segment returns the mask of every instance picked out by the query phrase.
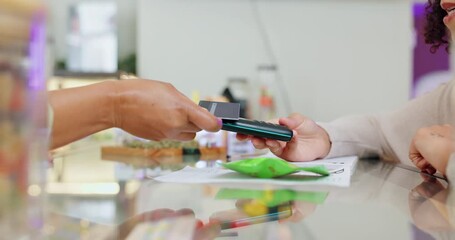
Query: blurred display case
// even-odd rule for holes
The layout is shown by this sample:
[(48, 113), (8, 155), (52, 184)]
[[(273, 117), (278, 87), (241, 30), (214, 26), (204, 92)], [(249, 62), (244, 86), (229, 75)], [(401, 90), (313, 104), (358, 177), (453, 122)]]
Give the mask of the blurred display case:
[(18, 1), (0, 1), (0, 233), (3, 239), (40, 239), (43, 234), (44, 174), (47, 161), (48, 133), (47, 123), (46, 84), (44, 60), (45, 32), (45, 15), (44, 6), (41, 1), (16, 0)]
[(101, 82), (109, 79), (114, 80), (118, 80), (124, 78), (129, 74), (121, 71), (109, 73), (98, 73), (90, 72), (92, 73), (84, 72), (76, 72), (61, 70), (56, 70), (53, 75), (48, 81), (48, 90), (55, 90), (75, 87), (79, 87)]

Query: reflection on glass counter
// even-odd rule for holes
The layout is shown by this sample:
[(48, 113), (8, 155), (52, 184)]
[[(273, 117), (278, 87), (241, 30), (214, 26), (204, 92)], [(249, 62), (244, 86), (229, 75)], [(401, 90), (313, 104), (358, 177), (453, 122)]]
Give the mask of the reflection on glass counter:
[(138, 138), (124, 132), (119, 132), (115, 145), (101, 146), (101, 159), (121, 163), (132, 166), (138, 169), (146, 169), (146, 176), (160, 175), (159, 171), (179, 170), (186, 166), (206, 167), (215, 164), (217, 160), (226, 161), (226, 147), (223, 145), (209, 144), (211, 145), (200, 145), (201, 139), (184, 142), (169, 140), (155, 141)]
[[(443, 180), (419, 174), (392, 164), (369, 160), (360, 160), (354, 173), (350, 187), (337, 187), (303, 190), (292, 187), (279, 187), (272, 184), (251, 186), (224, 184), (183, 184), (160, 183), (152, 179), (118, 180), (118, 193), (109, 195), (94, 195), (49, 194), (49, 202), (51, 211), (60, 215), (53, 218), (68, 219), (59, 223), (65, 225), (73, 235), (68, 239), (76, 239), (80, 236), (97, 236), (96, 239), (136, 239), (140, 238), (153, 239), (215, 239), (219, 238), (236, 239), (411, 239), (449, 239), (455, 235), (455, 208), (454, 193)], [(53, 224), (54, 234), (66, 233)]]

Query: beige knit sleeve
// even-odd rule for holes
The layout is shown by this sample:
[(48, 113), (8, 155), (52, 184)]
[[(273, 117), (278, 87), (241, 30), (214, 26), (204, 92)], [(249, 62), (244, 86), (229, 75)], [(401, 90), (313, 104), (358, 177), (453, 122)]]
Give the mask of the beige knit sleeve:
[(455, 124), (455, 80), (442, 85), (435, 90), (409, 102), (396, 111), (373, 115), (369, 115), (349, 116), (341, 118), (329, 123), (319, 123), (329, 134), (332, 144), (328, 157), (332, 157), (350, 155), (357, 155), (361, 157), (371, 157), (378, 156), (386, 160), (401, 161), (404, 163), (411, 164), (408, 158), (409, 145), (417, 129), (434, 125), (447, 124)]
[(451, 154), (451, 155), (447, 165), (446, 174), (448, 179), (451, 184), (451, 185), (455, 184), (455, 153)]

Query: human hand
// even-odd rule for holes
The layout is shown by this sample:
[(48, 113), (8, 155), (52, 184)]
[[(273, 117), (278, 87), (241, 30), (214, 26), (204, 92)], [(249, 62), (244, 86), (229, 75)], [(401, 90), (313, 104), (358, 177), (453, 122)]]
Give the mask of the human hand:
[(323, 158), (329, 153), (331, 145), (329, 137), (326, 131), (312, 120), (306, 117), (296, 113), (295, 113), (286, 118), (280, 118), (277, 122), (281, 125), (285, 126), (292, 130), (294, 135), (290, 142), (283, 142), (275, 140), (249, 136), (241, 134), (237, 134), (237, 139), (242, 140), (250, 139), (255, 147), (258, 149), (262, 149), (269, 148), (272, 153), (281, 158), (291, 161), (308, 161)]
[(114, 99), (114, 107), (113, 125), (139, 137), (152, 140), (172, 139), (185, 141), (194, 139), (195, 133), (201, 130), (205, 130), (215, 132), (221, 129), (221, 120), (212, 115), (204, 108), (200, 107), (178, 91), (175, 87), (168, 83), (156, 81), (135, 79), (116, 82), (116, 93)]
[[(160, 235), (162, 237), (163, 234), (172, 234), (171, 231), (183, 231), (176, 226), (179, 220), (184, 220), (180, 223), (187, 223), (187, 221), (194, 222), (194, 228), (187, 229), (189, 233), (181, 232), (178, 234), (193, 234), (192, 240), (208, 240), (215, 239), (221, 231), (221, 228), (219, 224), (215, 222), (204, 225), (200, 220), (195, 219), (194, 212), (190, 209), (181, 209), (176, 211), (169, 209), (159, 209), (141, 214), (133, 217), (124, 222), (117, 227), (116, 239), (125, 239), (129, 237), (131, 238), (134, 229), (144, 223), (153, 224), (157, 225), (157, 231), (165, 231), (167, 228), (162, 226), (166, 225), (165, 221), (169, 221), (169, 229), (164, 233), (159, 232), (153, 233), (153, 226), (151, 225), (144, 234), (148, 234), (140, 237), (145, 238), (150, 237), (150, 234)], [(178, 228), (173, 230), (172, 227)]]
[(422, 171), (433, 175), (437, 170), (438, 171), (445, 175), (448, 161), (452, 153), (455, 152), (455, 129), (450, 125), (437, 125), (419, 129), (411, 142), (409, 153), (409, 157), (413, 164)]

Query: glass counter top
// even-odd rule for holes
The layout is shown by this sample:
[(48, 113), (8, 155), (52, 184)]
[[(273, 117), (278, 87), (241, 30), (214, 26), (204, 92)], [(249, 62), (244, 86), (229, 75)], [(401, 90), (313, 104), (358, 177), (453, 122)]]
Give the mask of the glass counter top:
[[(180, 169), (187, 165), (208, 168), (216, 167), (216, 161), (227, 161), (223, 157), (201, 160), (197, 158), (168, 157), (160, 160), (143, 159), (136, 157), (115, 159), (112, 155), (108, 160), (99, 160), (97, 168), (92, 161), (84, 171), (84, 164), (99, 156), (89, 151), (99, 152), (99, 148), (94, 148), (64, 161), (80, 161), (77, 171), (94, 176), (95, 181), (66, 180), (65, 174), (49, 183), (54, 189), (48, 188), (46, 230), (52, 238), (76, 239), (297, 239), (455, 239), (455, 195), (446, 181), (442, 178), (422, 175), (411, 168), (372, 159), (362, 159), (358, 161), (349, 187), (314, 187), (307, 190), (303, 187), (279, 187), (271, 185), (211, 184), (178, 184), (156, 182), (153, 177)], [(98, 175), (110, 175), (111, 181), (105, 181), (95, 177)], [(74, 162), (66, 164), (78, 165)]]

